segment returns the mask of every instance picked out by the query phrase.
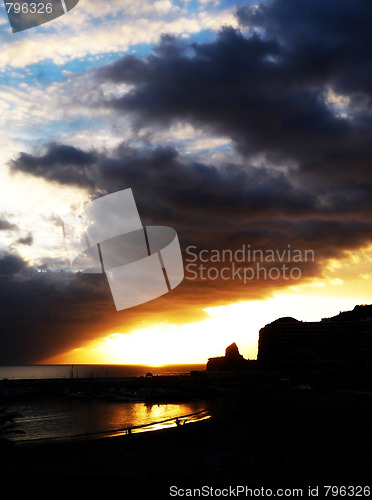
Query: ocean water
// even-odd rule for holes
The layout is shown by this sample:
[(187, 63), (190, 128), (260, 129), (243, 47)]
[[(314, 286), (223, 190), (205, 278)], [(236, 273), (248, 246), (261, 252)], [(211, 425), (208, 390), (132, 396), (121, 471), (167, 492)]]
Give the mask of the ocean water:
[(18, 365), (0, 366), (0, 380), (9, 379), (24, 380), (31, 379), (76, 378), (119, 378), (144, 376), (148, 373), (155, 375), (175, 375), (186, 374), (193, 370), (199, 371), (205, 369), (205, 364), (191, 364), (189, 365), (167, 365), (156, 367), (141, 365)]
[(51, 440), (83, 438), (93, 438), (126, 434), (128, 428), (131, 428), (132, 432), (141, 432), (161, 429), (167, 427), (176, 425), (176, 418), (184, 420), (188, 423), (208, 416), (204, 411), (207, 405), (202, 401), (192, 401), (188, 403), (161, 404), (135, 403), (119, 403), (75, 400), (66, 398), (67, 399), (19, 401), (12, 403), (11, 410), (18, 412), (21, 416), (15, 420), (23, 434), (16, 434), (10, 438), (14, 441), (29, 441), (51, 439)]
[[(0, 407), (19, 414), (15, 421), (23, 434), (12, 434), (11, 439), (15, 441), (29, 441), (51, 439), (72, 439), (86, 437), (114, 436), (126, 433), (128, 428), (133, 432), (143, 432), (176, 425), (176, 418), (190, 422), (208, 417), (206, 411), (207, 405), (206, 401), (193, 401), (177, 403), (152, 404), (141, 401), (115, 400), (83, 397), (79, 394), (57, 395), (47, 397), (25, 393), (18, 397), (10, 398), (0, 391)], [(205, 365), (172, 365), (154, 368), (146, 366), (82, 365), (75, 366), (65, 365), (34, 365), (30, 366), (0, 366), (0, 389), (7, 388), (7, 381), (15, 381), (18, 387), (28, 387), (26, 380), (101, 378), (123, 378), (123, 388), (125, 388), (125, 378), (144, 376), (150, 372), (154, 375), (173, 375), (188, 374), (192, 370), (203, 370)]]

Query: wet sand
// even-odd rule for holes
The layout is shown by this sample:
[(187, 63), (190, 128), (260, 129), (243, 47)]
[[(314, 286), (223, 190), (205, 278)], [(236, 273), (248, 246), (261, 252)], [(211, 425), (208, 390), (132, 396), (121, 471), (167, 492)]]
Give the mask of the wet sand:
[(168, 429), (107, 438), (16, 445), (2, 455), (1, 469), (2, 483), (6, 482), (20, 487), (26, 485), (31, 489), (52, 482), (59, 491), (68, 491), (79, 486), (84, 492), (113, 491), (120, 485), (123, 495), (127, 488), (136, 488), (146, 497), (152, 493), (168, 498), (170, 485), (183, 485), (190, 487), (205, 485), (247, 485), (264, 487), (327, 484), (370, 484), (372, 467), (370, 424), (372, 420), (372, 395), (334, 392), (300, 391), (260, 391), (248, 390), (243, 393), (226, 395), (211, 402), (212, 418)]

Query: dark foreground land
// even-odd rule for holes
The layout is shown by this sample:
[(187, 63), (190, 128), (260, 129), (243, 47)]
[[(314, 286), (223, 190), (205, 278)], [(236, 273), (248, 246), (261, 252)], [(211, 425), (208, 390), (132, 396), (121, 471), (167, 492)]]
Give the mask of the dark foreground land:
[[(371, 433), (372, 411), (372, 394), (367, 392), (331, 390), (319, 390), (244, 386), (228, 387), (210, 400), (210, 419), (164, 430), (106, 438), (44, 443), (4, 445), (0, 453), (0, 475), (2, 488), (10, 484), (13, 494), (25, 488), (30, 492), (45, 491), (46, 485), (54, 485), (49, 494), (74, 492), (79, 487), (83, 493), (118, 493), (118, 487), (123, 497), (131, 490), (130, 498), (148, 498), (148, 494), (158, 494), (158, 498), (168, 498), (171, 485), (188, 488), (206, 485), (218, 487), (241, 485), (255, 487), (273, 487), (289, 488), (314, 485), (371, 485), (372, 443)], [(134, 489), (139, 494), (133, 497)]]

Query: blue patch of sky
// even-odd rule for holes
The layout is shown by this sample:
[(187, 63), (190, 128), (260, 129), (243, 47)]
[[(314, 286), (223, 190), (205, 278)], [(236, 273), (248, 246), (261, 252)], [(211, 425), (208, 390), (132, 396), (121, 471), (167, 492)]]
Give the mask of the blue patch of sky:
[(182, 9), (186, 9), (189, 11), (195, 11), (198, 9), (199, 5), (199, 0), (172, 0), (172, 5), (178, 7)]
[(227, 9), (236, 9), (241, 5), (254, 5), (259, 3), (263, 0), (244, 0), (240, 1), (236, 0), (234, 3), (232, 0), (212, 0), (203, 3), (199, 0), (190, 0), (185, 2), (184, 0), (173, 0), (172, 4), (184, 9), (186, 7), (189, 12), (195, 11), (206, 10), (215, 10), (215, 11)]
[[(245, 0), (241, 1), (235, 1), (234, 5), (235, 9), (243, 5), (256, 5), (263, 2), (260, 0)], [(219, 7), (224, 9), (231, 8), (232, 4), (231, 0), (219, 0)]]
[(12, 70), (6, 69), (0, 71), (0, 84), (17, 87), (23, 83), (31, 85), (36, 83), (42, 85), (48, 86), (54, 82), (62, 81), (66, 79), (66, 75), (73, 73), (74, 74), (85, 73), (90, 69), (98, 66), (102, 66), (111, 62), (124, 55), (124, 52), (120, 53), (108, 53), (71, 60), (62, 65), (56, 65), (50, 60), (46, 60), (33, 64), (29, 65), (25, 68), (16, 68)]
[(107, 64), (115, 60), (125, 53), (114, 53), (110, 52), (105, 54), (89, 55), (85, 57), (71, 60), (62, 65), (57, 65), (50, 61), (46, 61), (29, 66), (28, 69), (34, 80), (43, 85), (47, 85), (53, 82), (66, 80), (66, 75), (73, 74), (83, 74), (95, 67)]
[(212, 42), (216, 39), (217, 33), (213, 30), (206, 29), (197, 33), (191, 34), (187, 38), (186, 40), (191, 44), (192, 43), (202, 44), (210, 42)]
[[(145, 58), (152, 53), (154, 45), (155, 44), (151, 44), (144, 43), (140, 44), (131, 45), (128, 50), (125, 54), (131, 54), (136, 56), (141, 59)], [(120, 54), (114, 53), (113, 56), (112, 60), (117, 60), (120, 56)]]
[[(36, 84), (48, 86), (54, 82), (64, 81), (69, 74), (82, 74), (94, 68), (106, 65), (117, 60), (127, 54), (132, 54), (140, 58), (144, 59), (153, 52), (154, 44), (136, 44), (129, 47), (128, 51), (103, 53), (95, 55), (89, 55), (83, 58), (77, 58), (60, 65), (55, 64), (50, 59), (31, 64), (24, 68), (5, 69), (0, 71), (0, 85), (5, 85), (16, 88), (21, 84), (34, 85)], [(201, 43), (207, 43), (215, 40), (217, 33), (212, 30), (206, 29), (199, 32), (188, 35), (185, 39), (186, 44)]]
[[(137, 44), (132, 46), (125, 52), (113, 52), (95, 55), (93, 56), (89, 55), (83, 58), (74, 59), (62, 65), (56, 65), (50, 60), (42, 61), (22, 69), (16, 69), (13, 71), (0, 71), (0, 85), (3, 84), (16, 87), (22, 83), (48, 85), (54, 82), (63, 81), (66, 77), (66, 73), (84, 73), (90, 69), (98, 66), (102, 66), (116, 60), (126, 54), (131, 53), (143, 59), (152, 52), (153, 44)], [(225, 8), (229, 9), (237, 7), (238, 2), (232, 5), (231, 0), (220, 0), (216, 5), (213, 0), (204, 5), (198, 0), (173, 0), (173, 4), (187, 10), (190, 14), (199, 10), (212, 10), (217, 11)], [(207, 43), (214, 40), (216, 36), (216, 31), (206, 29), (196, 33), (187, 35), (184, 40), (188, 43)], [(6, 24), (0, 26), (0, 37), (5, 41), (14, 35), (9, 33), (10, 28), (7, 20)], [(38, 27), (34, 29), (53, 29), (53, 21), (42, 27)], [(111, 22), (106, 16), (105, 21), (97, 19), (90, 21), (94, 24), (101, 24), (106, 21)], [(27, 32), (21, 32), (16, 34), (17, 38), (29, 36)], [(246, 0), (243, 4), (252, 4), (257, 3), (257, 0)], [(1, 36), (2, 32), (6, 36)]]

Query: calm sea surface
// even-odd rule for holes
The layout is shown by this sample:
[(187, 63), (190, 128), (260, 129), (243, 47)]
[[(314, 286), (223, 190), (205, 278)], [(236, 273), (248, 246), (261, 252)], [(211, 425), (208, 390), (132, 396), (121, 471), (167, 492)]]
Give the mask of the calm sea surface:
[(155, 375), (177, 375), (190, 372), (192, 370), (205, 370), (205, 364), (201, 365), (189, 364), (191, 365), (166, 365), (158, 367), (151, 367), (144, 365), (24, 365), (0, 366), (0, 380), (5, 379), (34, 379), (73, 378), (114, 378), (140, 376), (144, 376), (149, 372)]
[[(21, 415), (15, 420), (24, 433), (10, 437), (15, 441), (88, 437), (119, 435), (125, 433), (127, 428), (136, 428), (134, 432), (153, 430), (176, 425), (176, 418), (184, 418), (188, 422), (205, 417), (202, 412), (208, 405), (203, 401), (194, 401), (178, 403), (152, 404), (141, 402), (114, 401), (75, 397), (42, 397), (29, 395), (8, 399), (0, 393), (0, 408), (6, 408), (10, 411), (15, 411)], [(144, 376), (150, 372), (154, 375), (173, 375), (186, 374), (193, 370), (204, 370), (206, 365), (181, 365), (157, 367), (135, 366), (78, 365), (73, 367), (69, 365), (50, 365), (36, 366), (0, 366), (0, 380), (25, 380), (67, 378), (123, 378), (137, 376)]]

